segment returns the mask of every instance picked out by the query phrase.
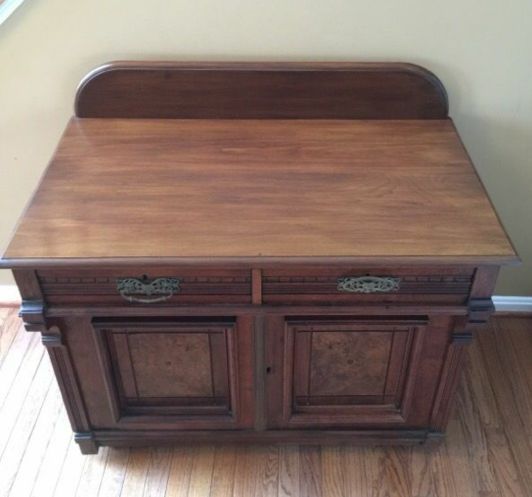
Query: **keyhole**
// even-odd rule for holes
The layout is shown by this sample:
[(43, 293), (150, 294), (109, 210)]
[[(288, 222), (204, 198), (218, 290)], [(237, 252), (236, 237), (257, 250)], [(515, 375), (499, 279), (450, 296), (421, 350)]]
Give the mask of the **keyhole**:
[(266, 373), (269, 374), (271, 373), (271, 367), (267, 366), (269, 367), (266, 367)]

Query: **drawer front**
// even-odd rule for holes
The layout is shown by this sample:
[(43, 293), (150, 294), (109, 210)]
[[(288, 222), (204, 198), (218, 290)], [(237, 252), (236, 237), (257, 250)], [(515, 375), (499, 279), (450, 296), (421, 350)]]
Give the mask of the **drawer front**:
[(47, 303), (52, 304), (151, 306), (165, 306), (207, 304), (247, 304), (251, 302), (251, 280), (250, 271), (245, 269), (234, 269), (161, 267), (159, 268), (139, 268), (75, 270), (39, 270), (38, 276), (42, 291)]
[(280, 269), (263, 269), (262, 286), (263, 303), (268, 304), (291, 305), (305, 304), (314, 305), (346, 305), (362, 303), (401, 303), (414, 304), (419, 303), (442, 304), (466, 304), (474, 273), (474, 268), (440, 268), (436, 267), (404, 269), (390, 268), (350, 268), (310, 267), (278, 270)]

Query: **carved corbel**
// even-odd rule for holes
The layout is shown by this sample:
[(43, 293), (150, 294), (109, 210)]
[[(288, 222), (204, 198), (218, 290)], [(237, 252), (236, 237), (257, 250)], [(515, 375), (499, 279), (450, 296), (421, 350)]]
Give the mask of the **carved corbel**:
[(45, 306), (43, 301), (37, 300), (23, 300), (19, 314), (23, 321), (26, 330), (30, 332), (40, 332), (43, 345), (47, 347), (59, 347), (64, 345), (60, 330), (57, 326), (48, 326), (45, 316)]
[(487, 323), (491, 315), (495, 309), (491, 298), (473, 298), (469, 300), (468, 305), (468, 321), (469, 325), (481, 325)]
[(30, 332), (37, 332), (46, 333), (45, 307), (43, 300), (23, 300), (20, 309), (19, 315), (22, 319), (26, 330)]

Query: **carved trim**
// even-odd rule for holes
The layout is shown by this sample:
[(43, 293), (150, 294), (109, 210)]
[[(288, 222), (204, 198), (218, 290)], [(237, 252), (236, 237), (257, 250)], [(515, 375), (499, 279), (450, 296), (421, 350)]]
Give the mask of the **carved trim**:
[[(403, 294), (417, 294), (421, 293), (430, 294), (445, 294), (468, 295), (473, 281), (471, 275), (435, 275), (390, 275), (385, 277), (400, 280), (400, 287), (396, 288), (395, 292)], [(318, 275), (311, 276), (302, 274), (289, 276), (277, 275), (263, 275), (264, 293), (269, 294), (276, 293), (281, 287), (286, 291), (297, 291), (301, 285), (308, 285), (316, 288), (316, 293), (332, 293), (339, 290), (339, 282), (351, 278), (380, 278), (377, 276), (366, 274), (346, 276)]]
[[(155, 303), (167, 300), (180, 290), (181, 279), (177, 278), (160, 277), (152, 280), (135, 278), (118, 278), (116, 281), (116, 287), (122, 297), (129, 302), (150, 303)], [(137, 297), (141, 295), (146, 297)]]
[[(401, 275), (400, 278), (402, 284), (415, 284), (419, 283), (424, 284), (443, 284), (441, 283), (456, 285), (470, 285), (472, 281), (472, 277), (469, 275), (455, 276), (432, 274), (428, 275)], [(269, 283), (328, 283), (337, 282), (337, 278), (334, 276), (315, 276), (305, 275), (300, 275), (289, 276), (273, 275), (267, 275), (263, 276), (263, 281)], [(361, 276), (370, 276), (365, 274)]]
[(337, 291), (355, 293), (386, 293), (398, 291), (400, 286), (401, 278), (387, 277), (364, 276), (360, 277), (349, 277), (339, 278), (337, 281)]
[(23, 319), (23, 323), (26, 330), (30, 332), (46, 332), (45, 313), (45, 306), (43, 300), (23, 300), (20, 309), (19, 316)]
[[(103, 284), (116, 284), (116, 278), (109, 276), (90, 276), (68, 277), (51, 275), (40, 272), (39, 277), (41, 283), (46, 286), (65, 285), (74, 285), (85, 286), (95, 284), (101, 285)], [(195, 284), (193, 283), (208, 284), (239, 283), (249, 283), (252, 278), (244, 276), (179, 276), (180, 283)]]
[(53, 326), (49, 328), (41, 331), (41, 339), (44, 346), (48, 348), (62, 347), (64, 344), (60, 330), (57, 326)]
[(474, 298), (470, 299), (468, 305), (468, 309), (469, 323), (473, 325), (478, 324), (484, 324), (488, 321), (490, 316), (495, 310), (491, 297), (486, 298)]

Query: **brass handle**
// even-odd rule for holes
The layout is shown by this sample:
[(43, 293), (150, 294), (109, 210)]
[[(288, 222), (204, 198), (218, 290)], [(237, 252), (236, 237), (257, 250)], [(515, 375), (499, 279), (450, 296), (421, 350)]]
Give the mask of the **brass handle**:
[(359, 293), (385, 293), (399, 290), (400, 282), (400, 278), (388, 277), (364, 276), (360, 277), (348, 277), (337, 279), (337, 290), (342, 292)]
[[(164, 301), (170, 298), (180, 290), (180, 279), (176, 278), (168, 278), (162, 277), (149, 281), (146, 276), (141, 279), (135, 278), (121, 278), (117, 279), (117, 289), (122, 297), (129, 302), (150, 303), (154, 303)], [(149, 298), (136, 297), (136, 295), (144, 295)]]

